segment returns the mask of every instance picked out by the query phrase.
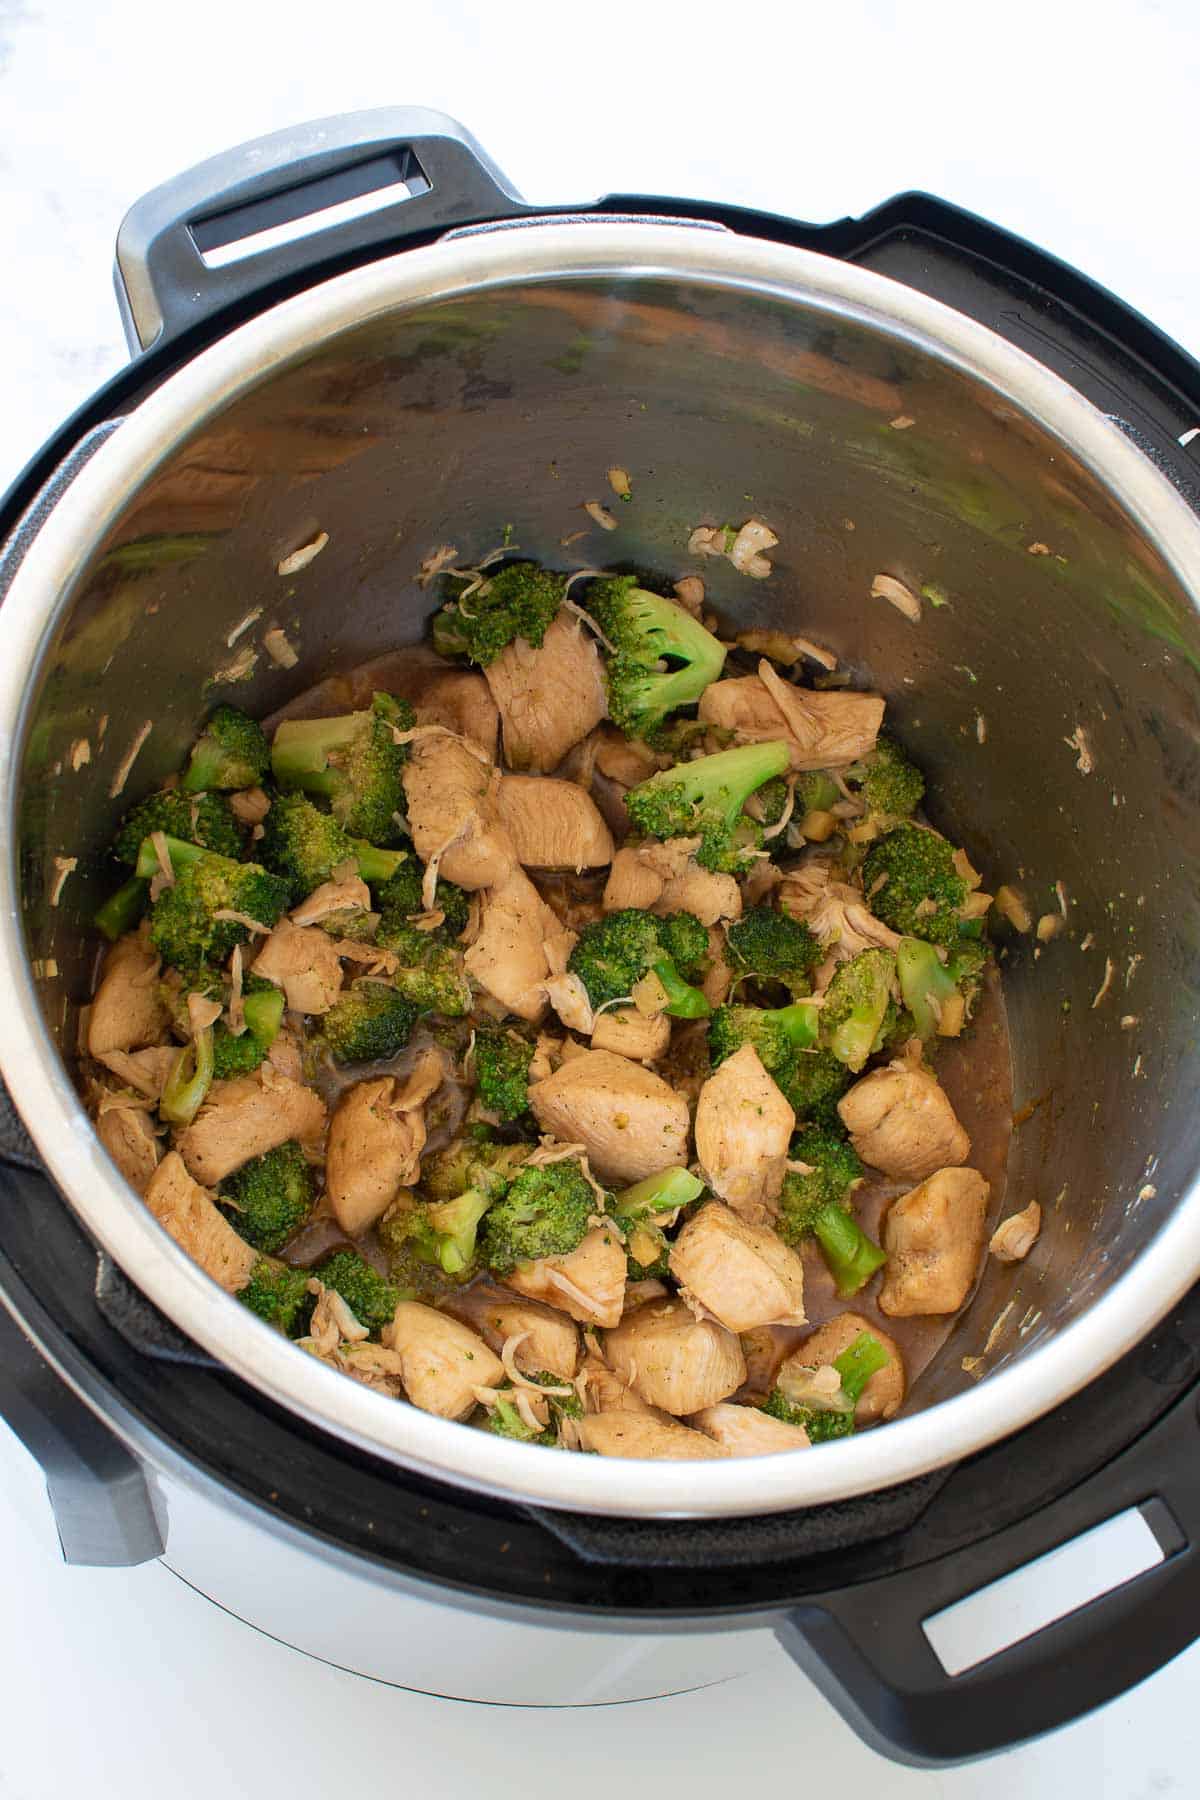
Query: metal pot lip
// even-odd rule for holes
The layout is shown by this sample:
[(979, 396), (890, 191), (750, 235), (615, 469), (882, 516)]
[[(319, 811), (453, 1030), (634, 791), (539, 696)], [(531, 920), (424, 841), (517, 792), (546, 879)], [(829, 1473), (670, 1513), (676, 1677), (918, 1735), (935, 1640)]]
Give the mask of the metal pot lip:
[(1106, 485), (1186, 589), (1200, 591), (1200, 524), (1162, 475), (1093, 407), (1035, 361), (961, 314), (878, 275), (807, 251), (680, 225), (593, 220), (445, 239), (333, 278), (243, 325), (187, 363), (142, 403), (77, 476), (29, 549), (0, 612), (0, 774), (9, 805), (8, 854), (0, 863), (0, 976), (11, 998), (0, 1019), (0, 1069), (49, 1169), (80, 1219), (137, 1285), (185, 1331), (271, 1400), (346, 1441), (437, 1478), (528, 1503), (623, 1516), (733, 1516), (830, 1502), (904, 1480), (971, 1453), (1019, 1429), (1082, 1387), (1139, 1340), (1191, 1284), (1200, 1265), (1200, 1195), (1193, 1189), (1111, 1290), (1053, 1338), (973, 1390), (874, 1432), (810, 1453), (673, 1465), (558, 1455), (469, 1430), (372, 1392), (302, 1354), (226, 1296), (171, 1239), (133, 1194), (101, 1148), (42, 1018), (23, 938), (14, 815), (29, 671), (38, 666), (74, 575), (134, 492), (186, 433), (279, 367), (372, 318), (502, 287), (620, 274), (624, 281), (662, 277), (772, 294), (896, 336), (980, 382), (1062, 442)]

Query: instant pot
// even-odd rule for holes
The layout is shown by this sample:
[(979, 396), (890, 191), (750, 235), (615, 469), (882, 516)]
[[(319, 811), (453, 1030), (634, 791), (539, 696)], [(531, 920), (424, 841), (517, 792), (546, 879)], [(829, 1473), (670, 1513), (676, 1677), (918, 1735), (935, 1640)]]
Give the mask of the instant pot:
[[(0, 509), (0, 742), (10, 847), (0, 871), (0, 1065), (10, 1093), (0, 1200), (0, 1411), (43, 1463), (67, 1560), (126, 1565), (152, 1557), (258, 1629), (352, 1670), (428, 1692), (519, 1704), (600, 1704), (714, 1682), (752, 1666), (773, 1632), (870, 1743), (911, 1763), (949, 1763), (1027, 1739), (1117, 1695), (1188, 1645), (1200, 1616), (1200, 1288), (1196, 1028), (1200, 1000), (1200, 524), (1196, 521), (1200, 370), (1140, 317), (1052, 258), (935, 199), (904, 195), (864, 218), (818, 226), (697, 202), (620, 195), (575, 210), (531, 208), (453, 120), (407, 109), (325, 121), (241, 147), (160, 188), (133, 207), (118, 236), (116, 281), (134, 360), (45, 446)], [(266, 715), (312, 682), (421, 636), (434, 599), (417, 571), (440, 544), (483, 555), (511, 526), (524, 554), (563, 566), (622, 563), (684, 574), (691, 529), (754, 514), (779, 535), (768, 581), (703, 564), (710, 604), (735, 625), (804, 630), (886, 695), (895, 730), (929, 775), (940, 825), (1049, 926), (999, 938), (1018, 1087), (1006, 1212), (1038, 1199), (1044, 1230), (1024, 1264), (989, 1262), (980, 1291), (895, 1424), (811, 1453), (694, 1464), (626, 1462), (528, 1449), (397, 1404), (302, 1356), (218, 1290), (162, 1231), (99, 1148), (73, 1086), (73, 1049), (97, 949), (87, 921), (111, 881), (103, 849), (122, 810), (173, 770), (214, 698)], [(1155, 1567), (981, 1663), (948, 1675), (922, 1628), (932, 1614), (1128, 1508), (1139, 1508), (1162, 1554)], [(633, 497), (606, 534), (587, 511), (614, 465), (629, 471)], [(871, 595), (884, 572), (921, 599), (919, 620)], [(285, 670), (263, 648), (276, 627), (299, 657)]]

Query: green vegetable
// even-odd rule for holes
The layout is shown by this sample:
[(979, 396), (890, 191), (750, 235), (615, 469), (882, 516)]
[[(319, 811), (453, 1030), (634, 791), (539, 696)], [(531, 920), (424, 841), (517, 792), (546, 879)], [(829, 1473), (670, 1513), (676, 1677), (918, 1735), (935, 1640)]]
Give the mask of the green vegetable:
[(213, 1030), (210, 1026), (196, 1033), (193, 1039), (179, 1050), (166, 1080), (159, 1103), (159, 1114), (164, 1121), (180, 1126), (189, 1124), (200, 1108), (214, 1078)]
[(504, 1196), (489, 1208), (483, 1224), (482, 1258), (495, 1275), (504, 1276), (523, 1263), (549, 1256), (567, 1256), (576, 1249), (588, 1232), (590, 1218), (600, 1210), (600, 1203), (577, 1158), (566, 1158), (558, 1162), (519, 1171)]
[(462, 578), (450, 577), (456, 595), (435, 614), (432, 624), (433, 648), (443, 656), (463, 656), (482, 667), (490, 665), (517, 637), (539, 648), (566, 595), (566, 578), (527, 561), (506, 564), (468, 594)]
[(765, 905), (752, 909), (727, 927), (727, 961), (736, 978), (778, 982), (797, 997), (811, 992), (811, 972), (824, 958), (822, 946), (806, 924), (785, 913)]
[(286, 1335), (292, 1335), (304, 1313), (311, 1310), (311, 1299), (307, 1290), (309, 1271), (295, 1268), (262, 1257), (252, 1269), (249, 1283), (237, 1293), (237, 1299), (260, 1318)]
[(189, 762), (181, 781), (181, 789), (193, 793), (214, 790), (232, 791), (253, 787), (261, 781), (271, 763), (269, 746), (259, 724), (238, 709), (227, 704), (216, 708), (191, 752)]
[(379, 1226), (379, 1234), (395, 1281), (420, 1293), (430, 1284), (425, 1270), (436, 1269), (438, 1278), (469, 1279), (476, 1271), (476, 1244), (478, 1228), (490, 1205), (501, 1197), (530, 1152), (527, 1145), (503, 1145), (487, 1137), (466, 1135), (444, 1150), (423, 1158), (421, 1180), (429, 1198), (421, 1202), (394, 1205)]
[(805, 1051), (817, 1041), (820, 1014), (817, 1008), (799, 1002), (783, 1008), (767, 1009), (729, 1003), (714, 1012), (708, 1030), (710, 1056), (715, 1067), (746, 1045), (752, 1045), (767, 1072), (791, 1103), (790, 1093), (799, 1068), (806, 1060)]
[(133, 865), (137, 864), (142, 844), (152, 833), (161, 831), (169, 837), (192, 843), (232, 859), (238, 859), (242, 851), (242, 834), (226, 800), (218, 793), (206, 792), (195, 794), (177, 789), (153, 793), (127, 812), (113, 840), (112, 851), (117, 860)]
[(679, 952), (692, 972), (708, 952), (707, 930), (692, 915), (678, 914), (662, 920), (635, 909), (621, 909), (584, 925), (568, 962), (568, 970), (580, 978), (594, 1009), (630, 996), (638, 982), (651, 971), (658, 977), (667, 995), (666, 1011), (675, 1018), (705, 1018), (711, 1010), (702, 992), (684, 980), (676, 963)]
[(751, 744), (705, 756), (658, 773), (631, 790), (626, 798), (627, 811), (638, 831), (658, 839), (701, 835), (696, 861), (710, 870), (738, 873), (748, 867), (762, 841), (762, 828), (742, 811), (751, 793), (788, 768), (790, 757), (785, 742)]
[(794, 1403), (781, 1388), (775, 1388), (761, 1410), (769, 1415), (805, 1429), (814, 1444), (852, 1435), (854, 1431), (854, 1410), (869, 1379), (890, 1361), (888, 1354), (870, 1332), (862, 1332), (834, 1361), (833, 1365), (841, 1378), (841, 1391), (827, 1403), (817, 1404), (811, 1398)]
[(338, 1064), (364, 1062), (391, 1057), (406, 1045), (419, 1015), (419, 1008), (395, 989), (376, 979), (366, 979), (344, 989), (322, 1020), (322, 1034), (332, 1056)]
[(610, 717), (628, 737), (650, 738), (670, 713), (695, 703), (708, 685), (720, 675), (726, 655), (724, 646), (680, 605), (639, 587), (636, 577), (626, 576), (597, 581), (588, 592), (588, 609), (614, 647), (606, 666)]
[(884, 826), (909, 817), (922, 799), (925, 789), (924, 778), (895, 742), (885, 736), (880, 736), (872, 752), (842, 771), (843, 778), (852, 789), (857, 791), (866, 806), (868, 817)]
[(312, 1173), (299, 1143), (292, 1140), (253, 1159), (222, 1181), (218, 1189), (221, 1205), (240, 1235), (256, 1249), (270, 1254), (279, 1251), (307, 1219), (314, 1203), (315, 1189)]
[[(413, 916), (425, 912), (422, 894), (423, 869), (415, 856), (407, 859), (388, 880), (373, 884), (375, 904), (381, 916), (380, 931), (384, 936), (407, 925)], [(445, 915), (443, 925), (438, 928), (444, 942), (458, 939), (468, 922), (471, 896), (439, 875), (436, 888), (436, 905)]]
[(641, 1279), (652, 1273), (664, 1275), (669, 1272), (669, 1244), (660, 1220), (669, 1225), (680, 1209), (697, 1199), (704, 1190), (703, 1183), (685, 1168), (677, 1166), (665, 1169), (616, 1194), (610, 1204), (610, 1213), (624, 1234), (631, 1279)]
[(952, 998), (961, 994), (965, 1002), (967, 1017), (976, 998), (989, 953), (985, 945), (968, 940), (960, 941), (943, 963), (935, 946), (916, 938), (903, 937), (896, 953), (898, 979), (902, 997), (911, 1016), (915, 1032), (925, 1041), (937, 1034), (945, 1005)]
[(797, 1121), (815, 1124), (838, 1124), (837, 1103), (851, 1082), (850, 1071), (829, 1050), (819, 1048), (798, 1054), (788, 1073), (784, 1094), (796, 1113)]
[(859, 1072), (872, 1053), (883, 1028), (896, 975), (896, 957), (889, 951), (873, 947), (839, 964), (826, 990), (825, 1001), (820, 1011), (820, 1035), (822, 1044), (853, 1072)]
[(952, 846), (935, 832), (910, 822), (895, 827), (871, 846), (863, 862), (862, 879), (868, 902), (876, 916), (898, 933), (948, 947), (955, 944), (960, 936), (961, 924), (959, 914), (968, 894), (967, 882), (954, 869)]
[(466, 975), (463, 952), (447, 940), (442, 930), (422, 931), (409, 924), (381, 923), (374, 940), (377, 945), (393, 952), (399, 959), (399, 966), (388, 978), (398, 991), (422, 1012), (435, 1012), (447, 1017), (462, 1017), (471, 1010), (473, 990)]
[[(250, 934), (247, 927), (233, 918), (218, 918), (217, 913), (240, 913), (269, 928), (274, 926), (286, 907), (288, 896), (286, 884), (257, 864), (236, 862), (172, 838), (166, 838), (167, 853), (176, 878), (174, 885), (163, 890), (151, 909), (150, 936), (165, 962), (185, 970), (195, 970), (203, 964), (223, 962), (237, 944), (244, 943)], [(152, 844), (147, 839), (139, 855), (137, 873), (143, 876), (158, 873), (158, 861)]]
[(277, 784), (284, 790), (298, 789), (329, 802), (334, 818), (348, 832), (374, 845), (393, 846), (401, 836), (397, 818), (405, 813), (402, 771), (408, 750), (395, 742), (394, 730), (411, 729), (415, 716), (407, 701), (376, 692), (369, 709), (340, 717), (284, 721), (276, 730), (271, 751), (271, 763)]
[(753, 814), (763, 826), (776, 825), (782, 818), (787, 806), (789, 791), (789, 783), (781, 777), (775, 777), (762, 785), (752, 797), (751, 806)]
[(827, 812), (843, 798), (841, 790), (828, 772), (822, 770), (802, 771), (796, 778), (795, 793), (795, 816), (801, 819), (810, 812)]
[(513, 1030), (491, 1025), (480, 1025), (476, 1031), (474, 1053), (478, 1101), (503, 1123), (509, 1123), (521, 1117), (528, 1109), (529, 1068), (534, 1054), (534, 1045)]
[(377, 1271), (356, 1252), (342, 1249), (327, 1257), (309, 1272), (322, 1282), (324, 1286), (337, 1292), (360, 1324), (373, 1333), (380, 1331), (391, 1322), (401, 1295), (396, 1286)]
[(224, 1023), (218, 1022), (213, 1029), (212, 1039), (213, 1053), (213, 1080), (225, 1080), (251, 1073), (260, 1066), (266, 1056), (267, 1048), (248, 1029), (239, 1036), (232, 1035)]
[(93, 923), (110, 942), (115, 942), (138, 924), (149, 903), (149, 881), (135, 875), (112, 894), (95, 913)]
[(288, 882), (293, 904), (314, 891), (318, 886), (330, 880), (336, 867), (353, 861), (360, 877), (366, 882), (387, 882), (406, 859), (406, 852), (377, 848), (364, 840), (352, 838), (330, 813), (323, 812), (303, 793), (292, 792), (275, 795), (263, 826), (264, 835), (257, 847), (264, 866)]
[(796, 1248), (809, 1236), (816, 1237), (842, 1297), (856, 1293), (886, 1260), (884, 1253), (866, 1236), (848, 1210), (853, 1187), (864, 1178), (862, 1164), (850, 1144), (830, 1130), (810, 1127), (793, 1137), (789, 1159), (810, 1165), (811, 1174), (790, 1170), (785, 1177), (779, 1203), (778, 1234), (784, 1242)]

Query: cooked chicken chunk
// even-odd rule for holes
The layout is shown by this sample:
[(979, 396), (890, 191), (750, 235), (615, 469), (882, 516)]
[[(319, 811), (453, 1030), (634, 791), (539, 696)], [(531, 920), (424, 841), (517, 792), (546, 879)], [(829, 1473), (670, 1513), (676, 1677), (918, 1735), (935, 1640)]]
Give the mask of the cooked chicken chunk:
[(876, 1069), (856, 1082), (838, 1103), (838, 1111), (851, 1136), (852, 1144), (862, 1160), (893, 1178), (920, 1181), (940, 1168), (964, 1164), (970, 1153), (970, 1139), (956, 1117), (949, 1098), (932, 1072), (921, 1067), (891, 1067)]
[(573, 1252), (566, 1256), (548, 1257), (522, 1264), (506, 1277), (506, 1284), (520, 1294), (556, 1307), (584, 1324), (605, 1328), (616, 1325), (621, 1319), (627, 1266), (625, 1251), (612, 1228), (599, 1225), (591, 1230)]
[(672, 764), (670, 756), (656, 752), (640, 740), (627, 739), (619, 729), (609, 724), (600, 724), (595, 734), (594, 767), (601, 775), (627, 789), (643, 782), (657, 771)]
[(699, 838), (674, 838), (660, 843), (651, 841), (624, 847), (615, 855), (602, 902), (606, 912), (632, 907), (644, 910), (652, 909), (660, 916), (680, 911), (690, 911), (707, 926), (742, 916), (742, 894), (734, 877), (705, 870), (694, 860)]
[(844, 1312), (828, 1320), (801, 1343), (779, 1370), (776, 1379), (784, 1379), (784, 1369), (800, 1369), (830, 1365), (864, 1332), (869, 1332), (889, 1356), (889, 1362), (868, 1379), (855, 1408), (855, 1423), (861, 1425), (892, 1418), (903, 1402), (906, 1385), (904, 1362), (898, 1344), (875, 1323), (853, 1312)]
[(693, 1414), (688, 1423), (709, 1437), (729, 1454), (738, 1456), (771, 1454), (810, 1447), (808, 1433), (802, 1427), (787, 1424), (751, 1406), (722, 1402)]
[(733, 980), (733, 975), (726, 958), (726, 942), (724, 934), (719, 928), (709, 927), (708, 968), (700, 985), (705, 997), (713, 1008), (723, 1005), (729, 995)]
[(98, 1055), (97, 1060), (118, 1077), (121, 1083), (146, 1098), (157, 1102), (161, 1096), (167, 1079), (180, 1053), (180, 1045), (170, 1044), (133, 1052), (121, 1051), (109, 1051)]
[(646, 1414), (663, 1419), (669, 1416), (652, 1407), (611, 1371), (600, 1355), (593, 1349), (585, 1355), (580, 1371), (583, 1404), (586, 1412), (591, 1413), (626, 1411)]
[(771, 1215), (782, 1187), (789, 1142), (795, 1127), (795, 1113), (764, 1068), (754, 1048), (747, 1044), (726, 1060), (702, 1086), (695, 1116), (696, 1155), (708, 1185), (748, 1222), (761, 1225)]
[(357, 874), (322, 883), (299, 905), (293, 908), (289, 916), (294, 926), (312, 926), (341, 912), (369, 913), (372, 903), (370, 888)]
[(442, 851), (439, 868), (445, 878), (470, 891), (500, 883), (516, 861), (513, 845), (500, 821), (495, 796), (498, 777), (492, 765), (469, 741), (437, 729), (414, 736), (403, 777), (407, 809), (413, 844), (422, 862)]
[(723, 1457), (727, 1453), (708, 1436), (675, 1422), (659, 1420), (650, 1414), (617, 1411), (586, 1415), (576, 1426), (581, 1448), (603, 1455), (630, 1459), (693, 1460)]
[(612, 1051), (636, 1062), (653, 1063), (664, 1055), (670, 1042), (671, 1022), (666, 1014), (642, 1014), (634, 1006), (620, 1006), (601, 1013), (596, 1018), (591, 1034), (592, 1049)]
[(448, 1296), (441, 1307), (478, 1332), (497, 1355), (509, 1339), (518, 1339), (512, 1354), (516, 1367), (530, 1377), (542, 1371), (573, 1380), (579, 1360), (579, 1335), (576, 1325), (558, 1309), (486, 1282)]
[(482, 892), (479, 931), (464, 957), (465, 969), (472, 981), (502, 1003), (508, 1011), (530, 1021), (539, 1021), (546, 1011), (547, 998), (543, 985), (552, 972), (547, 946), (562, 933), (558, 920), (519, 866), (513, 865), (498, 884)]
[(226, 1291), (234, 1294), (247, 1284), (259, 1254), (237, 1234), (215, 1205), (211, 1194), (190, 1176), (179, 1153), (170, 1152), (158, 1166), (144, 1193), (148, 1208), (181, 1247)]
[(698, 713), (700, 719), (733, 733), (737, 742), (783, 741), (788, 744), (792, 768), (799, 770), (845, 766), (874, 748), (886, 706), (883, 697), (844, 689), (821, 691), (802, 690), (782, 680), (767, 662), (761, 662), (757, 676), (726, 679), (710, 685), (700, 699)]
[(644, 862), (639, 848), (625, 847), (616, 851), (604, 891), (602, 904), (606, 912), (628, 909), (649, 910), (660, 897), (666, 884), (662, 876)]
[(284, 917), (264, 941), (253, 964), (253, 972), (283, 988), (289, 1010), (307, 1014), (323, 1014), (331, 1008), (341, 990), (343, 977), (342, 968), (334, 941), (326, 932), (314, 926), (298, 926)]
[(607, 713), (607, 700), (602, 668), (595, 642), (577, 617), (561, 610), (546, 632), (542, 646), (536, 649), (521, 637), (509, 645), (484, 673), (500, 713), (505, 761), (512, 770), (545, 773), (555, 768), (574, 744), (580, 742)]
[(680, 875), (667, 882), (653, 906), (654, 912), (661, 916), (683, 911), (691, 913), (706, 926), (739, 919), (743, 911), (743, 898), (737, 881), (732, 875), (709, 871), (690, 859)]
[(96, 1130), (104, 1147), (124, 1177), (138, 1193), (144, 1195), (158, 1165), (160, 1152), (159, 1145), (145, 1109), (126, 1106), (114, 1106), (100, 1113), (96, 1122)]
[(500, 1360), (477, 1333), (453, 1317), (416, 1301), (401, 1301), (381, 1335), (384, 1346), (397, 1352), (402, 1359), (404, 1388), (410, 1402), (421, 1409), (448, 1419), (463, 1419), (476, 1405), (476, 1389), (504, 1383), (507, 1378)]
[(801, 1325), (805, 1322), (802, 1260), (770, 1228), (748, 1224), (729, 1207), (714, 1200), (705, 1204), (687, 1221), (673, 1243), (669, 1260), (670, 1271), (678, 1283), (728, 1330), (738, 1333), (768, 1324)]
[(357, 1235), (381, 1218), (402, 1187), (410, 1186), (417, 1178), (426, 1132), (421, 1106), (408, 1104), (394, 1077), (387, 1076), (357, 1083), (343, 1092), (330, 1123), (326, 1163), (326, 1193), (340, 1227), (350, 1236)]
[(596, 1049), (567, 1061), (550, 1077), (530, 1088), (529, 1103), (541, 1128), (568, 1143), (582, 1143), (586, 1147), (592, 1169), (601, 1180), (628, 1185), (659, 1170), (687, 1162), (688, 1116), (687, 1101), (650, 1070), (610, 1051)]
[(1032, 1200), (1023, 1210), (1008, 1217), (998, 1226), (989, 1243), (989, 1253), (1005, 1264), (1021, 1261), (1033, 1247), (1040, 1232), (1042, 1215), (1039, 1203)]
[(111, 1051), (130, 1051), (159, 1043), (166, 1032), (170, 1016), (159, 992), (160, 959), (148, 939), (138, 932), (123, 936), (106, 954), (103, 973), (88, 1019), (87, 1049), (96, 1059)]
[(896, 950), (901, 938), (871, 913), (860, 890), (834, 878), (831, 862), (822, 857), (810, 857), (782, 877), (778, 892), (779, 909), (805, 922), (826, 950), (827, 961), (817, 973), (818, 989), (826, 985), (837, 963), (874, 947)]
[(776, 1374), (791, 1345), (793, 1334), (768, 1327), (760, 1327), (738, 1335), (747, 1365), (746, 1387), (756, 1395), (766, 1396), (775, 1384)]
[(265, 1062), (254, 1074), (214, 1083), (204, 1104), (193, 1123), (177, 1135), (176, 1144), (189, 1173), (202, 1184), (212, 1186), (251, 1159), (290, 1140), (318, 1141), (325, 1127), (326, 1109), (320, 1097), (310, 1088), (292, 1081)]
[(412, 695), (417, 724), (440, 724), (455, 734), (470, 739), (481, 747), (490, 759), (496, 755), (499, 715), (486, 680), (476, 672), (451, 668), (432, 672)]
[(497, 796), (501, 821), (511, 836), (518, 860), (526, 867), (577, 872), (610, 863), (615, 851), (611, 832), (588, 792), (572, 781), (524, 775), (502, 775)]
[(662, 1302), (651, 1302), (625, 1317), (616, 1328), (605, 1333), (604, 1356), (614, 1373), (646, 1401), (677, 1417), (694, 1413), (725, 1398), (743, 1383), (747, 1368), (736, 1336), (712, 1320), (698, 1320), (683, 1300), (673, 1299)]
[(894, 1317), (955, 1312), (965, 1302), (975, 1278), (983, 1246), (990, 1184), (974, 1169), (956, 1167), (942, 1169), (893, 1203), (886, 1217), (882, 1242), (888, 1258), (878, 1302), (882, 1311)]

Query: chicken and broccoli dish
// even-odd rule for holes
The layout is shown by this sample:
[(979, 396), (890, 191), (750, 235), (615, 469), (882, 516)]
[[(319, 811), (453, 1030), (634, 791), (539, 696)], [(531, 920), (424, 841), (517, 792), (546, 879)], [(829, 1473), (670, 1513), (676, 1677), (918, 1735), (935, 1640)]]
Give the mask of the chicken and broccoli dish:
[(967, 854), (923, 821), (924, 777), (883, 729), (885, 701), (841, 676), (756, 632), (726, 643), (693, 575), (663, 594), (636, 575), (565, 574), (497, 555), (478, 568), (445, 570), (430, 645), (321, 684), (264, 726), (230, 705), (217, 706), (178, 774), (127, 812), (111, 848), (124, 877), (96, 917), (107, 946), (83, 1029), (85, 1096), (104, 1148), (159, 1222), (224, 1290), (304, 1352), (399, 1402), (528, 1444), (620, 1457), (713, 1458), (810, 1448), (888, 1419), (977, 1282), (997, 1195), (995, 1162), (974, 1153), (945, 1058), (970, 1075), (973, 1033), (1000, 998), (984, 926), (991, 903)]

